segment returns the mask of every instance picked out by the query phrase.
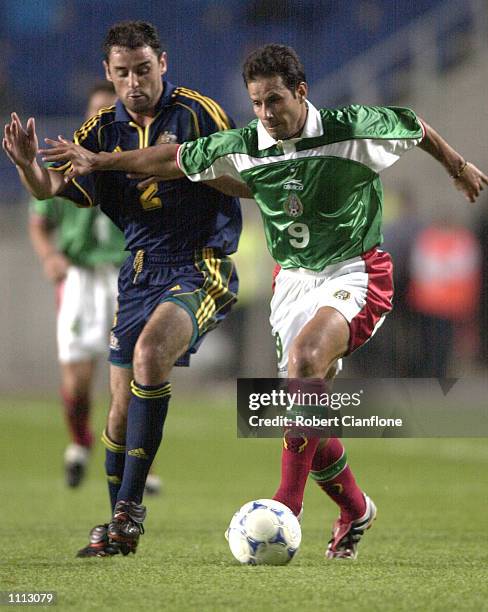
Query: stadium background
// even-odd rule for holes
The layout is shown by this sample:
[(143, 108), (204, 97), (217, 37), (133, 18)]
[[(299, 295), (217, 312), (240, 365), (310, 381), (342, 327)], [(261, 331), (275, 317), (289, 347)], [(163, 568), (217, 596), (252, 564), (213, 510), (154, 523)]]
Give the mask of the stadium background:
[[(325, 541), (323, 496), (308, 486), (303, 551), (285, 574), (265, 569), (250, 573), (232, 565), (221, 533), (236, 506), (250, 498), (269, 495), (275, 486), (279, 459), (275, 441), (235, 440), (234, 375), (273, 376), (275, 351), (266, 327), (272, 263), (264, 250), (259, 217), (251, 203), (243, 204), (247, 229), (240, 253), (244, 306), (228, 329), (210, 338), (192, 370), (175, 374), (175, 397), (159, 462), (167, 494), (151, 507), (144, 543), (136, 559), (115, 559), (111, 565), (81, 564), (72, 556), (106, 507), (100, 447), (82, 494), (64, 490), (60, 461), (66, 438), (56, 396), (58, 384), (54, 330), (54, 298), (27, 240), (27, 198), (8, 159), (0, 155), (0, 287), (0, 487), (2, 499), (0, 589), (50, 588), (59, 591), (60, 608), (95, 609), (249, 610), (249, 597), (256, 609), (415, 610), (486, 609), (486, 555), (480, 542), (480, 527), (486, 519), (486, 489), (483, 485), (488, 457), (484, 440), (355, 440), (347, 443), (351, 460), (365, 489), (373, 494), (381, 510), (378, 525), (366, 538), (360, 561), (353, 567), (323, 566), (321, 555)], [(488, 9), (484, 0), (348, 0), (175, 0), (171, 3), (98, 0), (3, 0), (0, 6), (0, 118), (15, 109), (24, 117), (36, 115), (40, 136), (68, 135), (81, 122), (87, 86), (102, 77), (101, 44), (108, 25), (122, 19), (148, 19), (157, 25), (169, 54), (169, 79), (212, 95), (242, 124), (252, 118), (239, 70), (247, 51), (270, 40), (294, 45), (304, 61), (311, 89), (310, 98), (316, 106), (354, 102), (410, 105), (485, 172), (488, 166), (487, 143)], [(473, 207), (456, 194), (441, 168), (420, 152), (410, 153), (383, 176), (387, 195), (386, 225), (395, 228), (389, 236), (391, 247), (409, 238), (408, 229), (417, 223), (439, 226), (448, 219), (473, 232), (483, 255), (478, 271), (484, 278), (475, 317), (459, 327), (456, 350), (451, 356), (448, 375), (470, 375), (486, 381), (488, 315), (486, 269), (488, 242), (487, 196)], [(392, 319), (377, 340), (402, 334), (416, 361), (422, 365), (425, 350), (415, 340), (415, 329)], [(100, 429), (106, 408), (106, 369), (101, 367), (96, 422)], [(389, 375), (389, 355), (377, 351), (370, 356), (376, 375)], [(336, 510), (327, 504), (327, 531)], [(364, 359), (350, 365), (362, 373)], [(236, 345), (235, 328), (244, 335)]]

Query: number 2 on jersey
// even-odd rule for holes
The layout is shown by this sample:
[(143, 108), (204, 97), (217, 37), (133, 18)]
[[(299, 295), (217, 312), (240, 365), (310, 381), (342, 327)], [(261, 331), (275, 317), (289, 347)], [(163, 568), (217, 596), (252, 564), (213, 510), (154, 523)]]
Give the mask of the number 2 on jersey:
[(162, 207), (162, 203), (160, 197), (155, 197), (158, 190), (158, 184), (155, 182), (149, 185), (142, 194), (139, 199), (142, 206), (144, 210), (150, 210)]
[(306, 248), (310, 240), (310, 232), (308, 226), (303, 223), (297, 222), (290, 225), (287, 229), (288, 233), (291, 237), (290, 240), (290, 244), (294, 247), (300, 249)]

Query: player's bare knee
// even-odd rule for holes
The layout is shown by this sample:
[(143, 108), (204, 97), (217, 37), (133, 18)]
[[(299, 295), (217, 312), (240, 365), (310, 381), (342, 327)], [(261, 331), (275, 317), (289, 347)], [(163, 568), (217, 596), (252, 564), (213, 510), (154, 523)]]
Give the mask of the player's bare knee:
[(323, 357), (319, 348), (312, 343), (300, 342), (293, 346), (290, 351), (289, 358), (289, 368), (290, 376), (295, 377), (323, 377), (322, 368), (323, 370)]
[(154, 364), (158, 364), (165, 361), (164, 348), (153, 341), (149, 338), (140, 338), (135, 347), (133, 358), (133, 366), (135, 374), (139, 371), (145, 370)]
[(176, 358), (171, 355), (170, 351), (166, 350), (164, 344), (156, 342), (149, 337), (141, 337), (137, 343), (134, 352), (133, 360), (134, 378), (139, 384), (148, 385), (158, 384), (162, 382), (167, 378)]

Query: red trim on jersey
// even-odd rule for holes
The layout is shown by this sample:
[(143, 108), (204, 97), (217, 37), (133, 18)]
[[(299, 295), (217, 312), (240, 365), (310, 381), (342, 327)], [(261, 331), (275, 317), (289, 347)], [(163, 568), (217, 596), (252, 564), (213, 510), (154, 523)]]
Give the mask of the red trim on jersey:
[(350, 332), (349, 345), (347, 354), (351, 353), (370, 339), (380, 318), (392, 310), (393, 284), (393, 264), (389, 254), (374, 248), (361, 256), (365, 263), (365, 270), (368, 275), (368, 282), (366, 302), (362, 310), (349, 322)]

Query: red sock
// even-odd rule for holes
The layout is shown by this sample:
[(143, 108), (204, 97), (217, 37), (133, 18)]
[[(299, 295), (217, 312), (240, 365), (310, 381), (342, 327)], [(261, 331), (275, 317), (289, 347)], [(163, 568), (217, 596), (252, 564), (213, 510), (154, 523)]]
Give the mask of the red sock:
[[(283, 503), (290, 508), (296, 516), (300, 513), (302, 506), (304, 491), (307, 479), (320, 438), (313, 436), (313, 430), (295, 429), (288, 429), (284, 434), (281, 467), (281, 481), (278, 489), (274, 495), (274, 499)], [(290, 379), (288, 389), (291, 393), (320, 393), (324, 391), (324, 381), (315, 379)]]
[(289, 432), (285, 434), (283, 444), (281, 468), (281, 481), (278, 489), (273, 498), (289, 507), (295, 515), (299, 514), (301, 510), (305, 486), (310, 469), (320, 438), (309, 438), (304, 435), (297, 437), (297, 433)]
[(72, 397), (63, 390), (61, 390), (61, 395), (64, 408), (65, 417), (71, 436), (73, 442), (85, 447), (90, 448), (93, 442), (93, 436), (89, 425), (90, 405), (88, 397), (84, 396), (78, 397)]
[(366, 510), (366, 505), (362, 491), (358, 486), (351, 470), (347, 463), (347, 456), (344, 448), (340, 440), (336, 438), (330, 438), (325, 446), (321, 449), (317, 450), (313, 459), (310, 475), (331, 499), (337, 503), (341, 511), (341, 519), (347, 523), (363, 516)]

